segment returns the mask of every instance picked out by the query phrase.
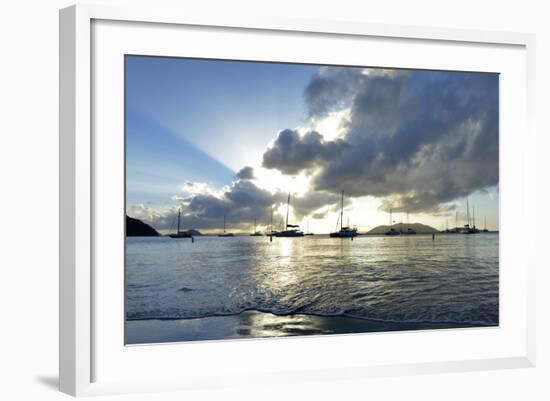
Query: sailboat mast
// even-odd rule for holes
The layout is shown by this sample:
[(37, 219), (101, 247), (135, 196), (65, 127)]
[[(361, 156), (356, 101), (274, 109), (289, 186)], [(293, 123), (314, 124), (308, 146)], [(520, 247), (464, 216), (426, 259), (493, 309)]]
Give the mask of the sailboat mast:
[(288, 228), (289, 209), (290, 197), (290, 192), (289, 192), (287, 201), (287, 205), (286, 222), (286, 228), (284, 229)]
[(341, 228), (339, 229), (342, 230), (343, 228), (343, 217), (344, 199), (344, 191), (342, 191), (341, 203), (341, 207), (340, 224)]
[(225, 235), (226, 232), (226, 216), (224, 213), (224, 229), (223, 231)]
[(469, 227), (470, 224), (470, 219), (469, 204), (469, 200), (467, 197), (467, 223)]
[(476, 227), (475, 222), (475, 207), (473, 207), (473, 225), (474, 229)]
[(181, 209), (178, 209), (178, 216), (177, 229), (177, 233), (181, 232), (180, 231), (180, 221)]
[(391, 228), (393, 223), (392, 216), (392, 208), (390, 208), (390, 222), (389, 226), (390, 224), (390, 230)]
[(274, 232), (273, 231), (273, 205), (271, 205), (270, 216), (270, 233)]

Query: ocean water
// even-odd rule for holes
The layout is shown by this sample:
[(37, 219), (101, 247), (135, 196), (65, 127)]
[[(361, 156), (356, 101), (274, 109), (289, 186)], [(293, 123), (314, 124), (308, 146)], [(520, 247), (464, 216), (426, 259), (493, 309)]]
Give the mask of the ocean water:
[(499, 318), (499, 234), (488, 233), (475, 235), (437, 235), (434, 242), (431, 236), (360, 236), (353, 241), (319, 236), (296, 238), (277, 238), (240, 236), (224, 238), (206, 236), (196, 237), (194, 244), (188, 239), (173, 239), (166, 237), (128, 238), (126, 261), (126, 320), (205, 318), (212, 316), (237, 315), (249, 309), (281, 315), (305, 314), (323, 316), (342, 316), (386, 322), (421, 323), (462, 323), (470, 325), (497, 325)]

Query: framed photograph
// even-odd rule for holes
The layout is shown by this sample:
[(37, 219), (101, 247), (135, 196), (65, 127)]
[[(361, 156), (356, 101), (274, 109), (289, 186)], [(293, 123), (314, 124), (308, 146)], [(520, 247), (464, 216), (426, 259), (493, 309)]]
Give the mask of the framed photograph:
[(100, 6), (74, 6), (60, 11), (60, 390), (75, 395), (203, 388), (232, 385), (245, 374), (258, 382), (313, 380), (534, 366), (535, 361), (533, 272), (536, 261), (526, 231), (534, 230), (535, 141), (532, 129), (534, 36), (526, 34), (375, 25), (364, 23), (258, 18), (240, 20), (136, 8), (116, 9)]

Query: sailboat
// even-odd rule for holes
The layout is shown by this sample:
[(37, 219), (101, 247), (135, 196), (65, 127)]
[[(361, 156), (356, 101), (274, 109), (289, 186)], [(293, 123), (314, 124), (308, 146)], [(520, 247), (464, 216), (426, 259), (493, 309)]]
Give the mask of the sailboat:
[(254, 220), (254, 229), (253, 233), (250, 234), (250, 236), (262, 236), (264, 235), (260, 232), (256, 230), (256, 217)]
[(218, 234), (218, 237), (232, 237), (235, 235), (232, 233), (227, 233), (226, 230), (226, 215), (224, 215), (224, 227), (223, 232), (222, 234)]
[(470, 226), (470, 218), (469, 201), (467, 197), (467, 215), (466, 213), (467, 218), (467, 222), (460, 231), (463, 234), (476, 234), (480, 231), (476, 228), (475, 223), (475, 210), (474, 208), (473, 217), (473, 226)]
[(342, 191), (341, 204), (341, 212), (339, 218), (340, 226), (340, 230), (335, 232), (329, 233), (330, 237), (343, 238), (352, 238), (356, 236), (357, 236), (357, 229), (355, 228), (350, 228), (349, 225), (345, 227), (343, 225), (343, 220), (344, 198), (344, 191)]
[(304, 233), (303, 232), (299, 230), (299, 225), (295, 225), (291, 224), (288, 223), (289, 212), (290, 198), (290, 193), (288, 194), (287, 205), (286, 222), (285, 229), (278, 232), (274, 234), (276, 237), (303, 237)]
[(180, 231), (180, 223), (181, 213), (181, 209), (178, 209), (177, 229), (176, 233), (170, 234), (169, 235), (170, 238), (192, 238), (192, 234), (190, 232), (186, 231)]
[(393, 228), (392, 211), (391, 207), (390, 210), (390, 227), (389, 231), (386, 232), (385, 235), (393, 236), (400, 235), (401, 233)]

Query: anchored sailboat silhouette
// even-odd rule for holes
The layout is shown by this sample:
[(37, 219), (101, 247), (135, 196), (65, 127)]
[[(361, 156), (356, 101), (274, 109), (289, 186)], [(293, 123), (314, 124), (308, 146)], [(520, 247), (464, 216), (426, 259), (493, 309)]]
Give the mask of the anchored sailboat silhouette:
[(168, 234), (170, 238), (192, 238), (192, 234), (190, 232), (186, 231), (180, 231), (180, 223), (181, 213), (181, 209), (178, 209), (177, 228), (176, 232), (172, 234)]
[(341, 212), (339, 216), (340, 228), (340, 230), (335, 232), (329, 233), (330, 237), (345, 238), (352, 238), (356, 236), (357, 236), (357, 229), (355, 228), (350, 228), (348, 222), (348, 226), (344, 227), (343, 224), (344, 197), (344, 191), (342, 191), (341, 198)]
[(305, 236), (303, 232), (299, 230), (299, 225), (289, 224), (288, 219), (289, 221), (289, 216), (290, 196), (290, 192), (288, 195), (287, 203), (286, 222), (285, 229), (281, 231), (274, 234), (277, 237), (301, 237)]
[(218, 237), (232, 237), (235, 235), (232, 233), (227, 233), (226, 230), (226, 216), (224, 213), (224, 219), (223, 232), (222, 234), (218, 234)]

